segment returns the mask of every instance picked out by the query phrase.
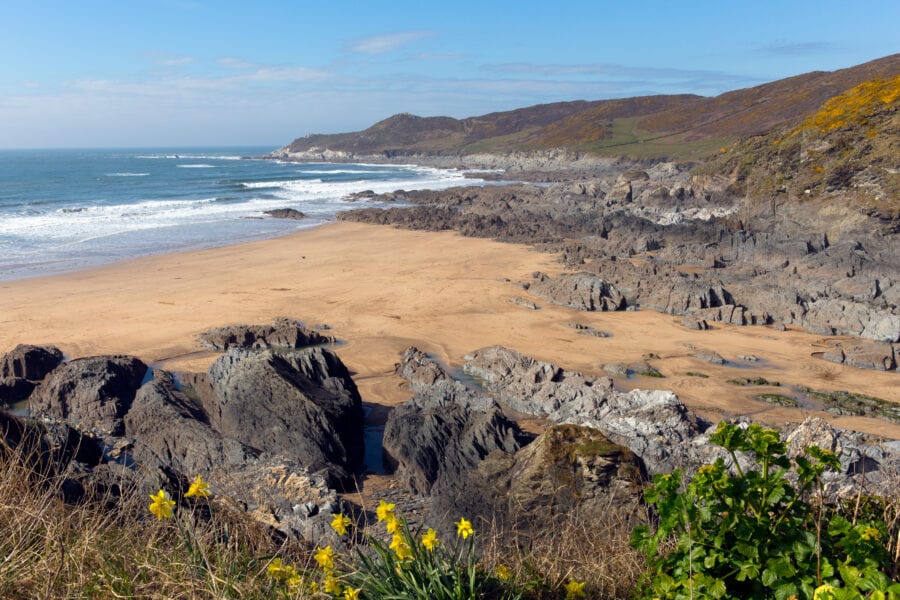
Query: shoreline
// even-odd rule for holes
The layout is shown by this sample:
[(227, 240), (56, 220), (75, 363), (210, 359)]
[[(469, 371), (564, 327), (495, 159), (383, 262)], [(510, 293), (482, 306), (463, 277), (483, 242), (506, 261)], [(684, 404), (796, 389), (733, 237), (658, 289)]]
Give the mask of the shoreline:
[[(195, 335), (208, 328), (236, 323), (267, 323), (279, 315), (302, 320), (310, 326), (325, 323), (342, 343), (335, 350), (351, 370), (365, 402), (389, 406), (405, 401), (412, 394), (392, 369), (404, 349), (413, 344), (451, 366), (462, 364), (465, 354), (495, 343), (572, 370), (604, 376), (603, 363), (637, 361), (647, 355), (666, 378), (616, 379), (619, 386), (674, 390), (686, 404), (712, 420), (739, 413), (772, 425), (817, 414), (837, 426), (900, 439), (900, 425), (885, 421), (769, 405), (752, 398), (761, 391), (727, 384), (727, 379), (752, 376), (815, 389), (847, 390), (897, 402), (896, 374), (863, 370), (813, 358), (824, 337), (792, 328), (782, 333), (766, 327), (718, 325), (711, 331), (696, 332), (678, 325), (679, 317), (648, 310), (632, 312), (582, 312), (533, 299), (517, 283), (539, 270), (552, 275), (565, 270), (555, 255), (542, 253), (523, 245), (461, 236), (452, 232), (411, 231), (376, 225), (338, 222), (273, 238), (208, 249), (142, 257), (73, 273), (0, 282), (0, 352), (22, 343), (58, 345), (69, 358), (101, 354), (131, 354), (168, 370), (204, 371), (218, 354), (200, 348)], [(691, 358), (692, 347), (717, 352), (733, 362), (742, 354), (764, 358), (758, 366), (714, 365)], [(566, 324), (575, 321), (612, 334), (610, 338), (585, 337)], [(540, 310), (529, 310), (511, 302), (521, 295), (538, 303)], [(703, 372), (708, 378), (691, 377), (690, 372)]]

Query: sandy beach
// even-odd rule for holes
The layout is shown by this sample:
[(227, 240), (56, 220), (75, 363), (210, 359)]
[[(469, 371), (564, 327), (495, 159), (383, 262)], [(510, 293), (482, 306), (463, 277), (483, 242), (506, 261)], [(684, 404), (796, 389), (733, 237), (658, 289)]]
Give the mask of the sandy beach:
[[(284, 237), (214, 249), (141, 258), (77, 273), (0, 283), (0, 353), (22, 343), (58, 345), (69, 358), (112, 353), (133, 354), (154, 365), (173, 370), (205, 370), (217, 355), (200, 348), (195, 335), (208, 328), (234, 323), (264, 323), (283, 315), (312, 325), (327, 324), (342, 343), (335, 349), (354, 374), (365, 402), (392, 406), (409, 398), (409, 391), (392, 370), (404, 348), (414, 344), (451, 366), (461, 365), (467, 352), (496, 343), (570, 369), (601, 375), (603, 363), (636, 361), (652, 353), (660, 357), (650, 360), (666, 377), (616, 381), (620, 386), (675, 390), (688, 405), (710, 418), (742, 414), (770, 424), (801, 420), (813, 411), (777, 407), (752, 398), (778, 389), (741, 387), (725, 383), (729, 378), (760, 377), (779, 382), (787, 396), (792, 385), (824, 390), (848, 390), (900, 403), (899, 375), (838, 365), (810, 356), (825, 347), (823, 337), (796, 330), (781, 332), (768, 328), (718, 325), (712, 331), (691, 331), (679, 325), (680, 318), (651, 311), (588, 313), (551, 305), (524, 292), (516, 282), (528, 279), (535, 269), (554, 274), (562, 269), (553, 256), (523, 246), (442, 233), (400, 230), (376, 225), (337, 223)], [(900, 440), (900, 425), (869, 418), (841, 417), (815, 412), (837, 425)], [(690, 357), (697, 350), (713, 350), (735, 364), (718, 366)], [(612, 334), (608, 339), (581, 335), (567, 324), (575, 321)], [(540, 310), (529, 310), (510, 301), (519, 296), (539, 304)], [(741, 362), (741, 354), (762, 358), (758, 363)]]

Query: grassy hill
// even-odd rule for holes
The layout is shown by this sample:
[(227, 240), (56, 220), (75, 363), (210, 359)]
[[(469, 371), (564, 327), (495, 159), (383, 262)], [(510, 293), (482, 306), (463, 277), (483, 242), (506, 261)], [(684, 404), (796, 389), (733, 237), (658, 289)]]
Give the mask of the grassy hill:
[(360, 132), (327, 135), (317, 134), (295, 140), (288, 147), (291, 152), (303, 152), (315, 149), (351, 152), (357, 155), (466, 154), (481, 152), (531, 151), (558, 148), (603, 155), (654, 158), (696, 159), (711, 155), (720, 148), (742, 138), (766, 133), (774, 129), (796, 125), (826, 101), (868, 80), (892, 78), (900, 72), (900, 53), (857, 66), (832, 72), (813, 72), (708, 98), (694, 95), (663, 95), (610, 100), (561, 102), (461, 119), (446, 117), (420, 117), (406, 113), (395, 115)]
[(718, 156), (700, 168), (701, 172), (727, 174), (746, 191), (747, 197), (766, 198), (777, 197), (811, 199), (835, 195), (851, 200), (870, 214), (894, 223), (900, 215), (900, 73), (892, 77), (869, 80), (829, 99), (795, 125), (774, 130), (764, 135), (750, 137), (721, 150)]

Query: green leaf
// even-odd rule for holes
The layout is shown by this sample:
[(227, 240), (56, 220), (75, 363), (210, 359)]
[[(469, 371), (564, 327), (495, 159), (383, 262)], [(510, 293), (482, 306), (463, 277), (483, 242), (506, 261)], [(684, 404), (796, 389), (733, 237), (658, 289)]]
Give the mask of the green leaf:
[(787, 583), (780, 586), (775, 589), (774, 594), (776, 600), (787, 600), (789, 597), (798, 595), (798, 590), (796, 586), (792, 583)]

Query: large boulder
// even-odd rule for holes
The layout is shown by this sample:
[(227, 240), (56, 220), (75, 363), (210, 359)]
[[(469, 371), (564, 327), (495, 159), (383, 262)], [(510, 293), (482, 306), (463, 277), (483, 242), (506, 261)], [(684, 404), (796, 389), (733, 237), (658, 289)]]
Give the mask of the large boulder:
[(190, 479), (198, 474), (208, 477), (210, 473), (229, 470), (245, 464), (258, 456), (259, 452), (233, 439), (224, 437), (209, 425), (202, 407), (179, 390), (172, 375), (164, 371), (156, 371), (153, 379), (138, 390), (131, 408), (124, 420), (126, 435), (135, 439), (132, 458), (146, 470), (154, 469), (171, 469)]
[(461, 484), (452, 489), (443, 488), (433, 499), (432, 513), (444, 523), (461, 517), (480, 518), (504, 524), (515, 524), (520, 532), (535, 531), (551, 525), (562, 515), (575, 516), (588, 522), (599, 519), (613, 510), (624, 516), (636, 516), (639, 510), (644, 477), (640, 460), (627, 448), (613, 443), (596, 429), (572, 425), (554, 425), (513, 455), (500, 452), (493, 453), (475, 467)]
[(327, 477), (312, 474), (297, 460), (269, 452), (263, 452), (222, 434), (209, 425), (202, 407), (180, 390), (173, 375), (163, 371), (155, 371), (153, 380), (141, 387), (125, 420), (126, 432), (134, 441), (131, 456), (141, 473), (143, 487), (154, 490), (160, 486), (185, 491), (187, 484), (199, 474), (210, 483), (211, 491), (221, 500), (247, 511), (256, 521), (290, 536), (316, 543), (323, 538), (329, 543), (327, 521), (338, 505), (336, 492), (328, 486)]
[(383, 444), (385, 463), (408, 489), (415, 493), (426, 494), (436, 485), (452, 486), (492, 451), (501, 450), (508, 453), (515, 452), (522, 444), (522, 435), (515, 423), (505, 417), (499, 407), (492, 399), (472, 393), (457, 382), (439, 381), (429, 388), (420, 389), (410, 401), (392, 410), (385, 426)]
[(59, 349), (53, 346), (39, 346), (20, 344), (10, 351), (0, 356), (0, 378), (19, 378), (34, 381), (40, 381), (63, 361), (63, 354)]
[(147, 371), (147, 366), (137, 358), (126, 356), (99, 356), (73, 360), (58, 367), (47, 376), (44, 381), (29, 398), (29, 407), (34, 416), (47, 416), (62, 419), (84, 431), (92, 430), (102, 435), (120, 435), (123, 431), (123, 418), (131, 406), (133, 399)]
[(199, 338), (202, 344), (216, 350), (223, 351), (233, 347), (244, 348), (265, 349), (270, 348), (295, 349), (333, 342), (334, 338), (306, 328), (301, 322), (286, 318), (276, 318), (271, 325), (232, 325), (210, 329), (200, 334)]
[(344, 364), (330, 351), (318, 347), (281, 355), (270, 350), (254, 351), (231, 348), (209, 368), (208, 379), (215, 396), (213, 404), (207, 408), (211, 425), (227, 436), (258, 450), (274, 452), (296, 460), (312, 472), (324, 472), (330, 484), (339, 487), (350, 486), (353, 474), (361, 469), (363, 462), (363, 414), (360, 396)]

